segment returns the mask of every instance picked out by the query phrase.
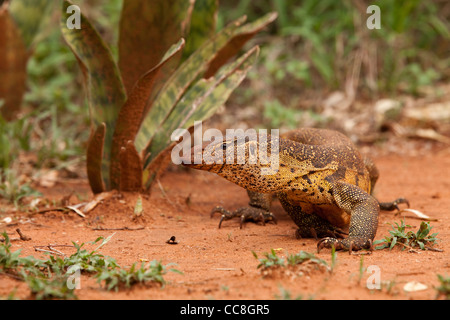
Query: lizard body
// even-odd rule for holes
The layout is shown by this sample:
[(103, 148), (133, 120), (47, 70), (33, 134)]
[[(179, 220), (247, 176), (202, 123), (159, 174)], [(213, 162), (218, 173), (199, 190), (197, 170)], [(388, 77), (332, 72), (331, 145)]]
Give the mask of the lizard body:
[[(273, 193), (277, 196), (284, 209), (298, 226), (297, 237), (325, 237), (318, 244), (318, 249), (334, 246), (336, 249), (357, 250), (364, 248), (371, 248), (376, 233), (380, 208), (392, 210), (400, 203), (407, 203), (407, 200), (401, 198), (391, 203), (379, 203), (371, 194), (378, 176), (378, 171), (371, 160), (363, 158), (351, 140), (339, 132), (322, 129), (305, 128), (288, 132), (275, 139), (279, 148), (274, 150), (279, 162), (278, 170), (273, 170), (262, 174), (262, 168), (268, 166), (259, 159), (252, 163), (248, 159), (260, 148), (264, 148), (268, 155), (272, 155), (270, 135), (262, 139), (258, 137), (250, 137), (244, 141), (245, 153), (239, 155), (246, 161), (239, 161), (238, 139), (210, 143), (202, 151), (214, 155), (221, 151), (222, 161), (211, 162), (203, 161), (199, 164), (184, 164), (191, 168), (213, 172), (246, 189), (250, 198), (249, 207), (239, 209), (232, 213), (220, 207), (215, 208), (212, 213), (221, 211), (222, 217), (219, 226), (222, 222), (236, 216), (241, 217), (241, 223), (247, 219), (266, 221), (274, 220), (274, 216), (269, 212)], [(337, 239), (345, 233), (348, 226), (348, 237), (344, 239)], [(226, 161), (227, 157), (234, 156), (234, 162)], [(193, 148), (191, 158), (195, 157)]]

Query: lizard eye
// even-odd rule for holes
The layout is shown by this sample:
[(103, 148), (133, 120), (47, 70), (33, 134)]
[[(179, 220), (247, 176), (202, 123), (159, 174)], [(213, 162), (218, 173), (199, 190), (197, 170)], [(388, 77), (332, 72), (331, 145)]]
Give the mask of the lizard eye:
[(227, 149), (227, 143), (223, 143), (222, 145), (222, 149), (225, 150)]

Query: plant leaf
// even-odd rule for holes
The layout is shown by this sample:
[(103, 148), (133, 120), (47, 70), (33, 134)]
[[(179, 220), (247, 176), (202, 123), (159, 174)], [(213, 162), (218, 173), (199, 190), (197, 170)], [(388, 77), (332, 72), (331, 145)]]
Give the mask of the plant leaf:
[[(119, 162), (121, 161), (118, 156), (121, 149), (126, 146), (128, 141), (134, 141), (136, 134), (139, 130), (149, 97), (154, 87), (155, 81), (160, 74), (163, 66), (181, 51), (184, 46), (184, 39), (180, 39), (166, 54), (160, 63), (141, 77), (136, 83), (127, 100), (124, 105), (120, 110), (112, 140), (110, 170), (111, 188), (118, 188), (121, 180), (120, 176), (120, 167)], [(126, 186), (121, 186), (122, 190), (128, 190), (123, 188)], [(138, 179), (142, 182), (142, 176)], [(127, 150), (130, 150), (127, 145)]]
[[(203, 75), (208, 69), (217, 71), (219, 67), (223, 65), (229, 57), (235, 54), (242, 47), (236, 48), (235, 44), (243, 45), (248, 39), (265, 26), (276, 18), (276, 13), (272, 13), (252, 23), (242, 26), (246, 19), (245, 16), (236, 20), (223, 29), (211, 40), (207, 41), (190, 56), (172, 75), (161, 90), (160, 94), (156, 97), (156, 101), (145, 118), (135, 141), (137, 150), (140, 152), (148, 145), (148, 141), (152, 138), (160, 124), (168, 117), (174, 107), (192, 83), (199, 75)], [(218, 57), (222, 49), (234, 41), (236, 41), (234, 45), (221, 53), (222, 58)], [(211, 62), (214, 62), (214, 67), (211, 66)], [(239, 41), (232, 39), (242, 39)], [(211, 74), (212, 70), (207, 73)], [(247, 40), (243, 41), (244, 37)]]
[[(143, 170), (143, 174), (142, 176), (144, 188), (148, 190), (154, 180), (158, 178), (158, 177), (169, 165), (171, 161), (171, 150), (176, 144), (174, 141), (161, 152), (154, 158), (149, 166)], [(148, 157), (143, 160), (145, 161)]]
[(135, 140), (136, 149), (141, 153), (147, 146), (149, 141), (153, 136), (159, 126), (170, 113), (175, 105), (183, 95), (187, 89), (197, 77), (205, 71), (209, 63), (217, 52), (224, 46), (235, 33), (239, 26), (246, 20), (244, 16), (229, 25), (216, 35), (211, 41), (207, 41), (184, 62), (171, 76), (166, 82), (157, 97), (151, 108), (145, 117)]
[(419, 244), (420, 249), (424, 250), (425, 248), (425, 246), (423, 242), (421, 241), (417, 241), (418, 246)]
[(124, 191), (142, 191), (142, 180), (143, 170), (142, 161), (140, 156), (136, 150), (132, 141), (130, 140), (125, 147), (123, 147), (120, 153), (120, 186), (119, 190)]
[[(187, 92), (185, 96), (177, 105), (171, 114), (166, 120), (149, 145), (147, 152), (150, 156), (145, 161), (144, 166), (144, 170), (155, 171), (152, 167), (151, 162), (164, 150), (172, 144), (170, 137), (173, 131), (178, 128), (188, 128), (194, 125), (194, 121), (200, 121), (205, 120), (214, 114), (217, 109), (224, 104), (233, 91), (243, 80), (259, 54), (259, 47), (256, 46), (250, 50), (236, 61), (225, 68), (213, 78), (207, 79), (201, 79)], [(149, 188), (152, 179), (144, 181), (145, 187)], [(151, 177), (149, 174), (144, 176)]]
[(395, 245), (397, 242), (397, 237), (393, 237), (391, 242), (390, 249), (391, 251), (392, 249)]
[(100, 124), (95, 131), (91, 133), (91, 136), (88, 142), (87, 153), (87, 174), (90, 186), (94, 194), (100, 193), (105, 191), (105, 186), (102, 177), (102, 171), (103, 173), (102, 165), (104, 142), (106, 130), (106, 123)]
[(191, 18), (188, 36), (186, 46), (183, 52), (183, 61), (187, 58), (201, 46), (205, 41), (214, 37), (216, 28), (218, 4), (218, 0), (196, 0), (194, 6)]
[(399, 211), (401, 212), (398, 213), (402, 213), (407, 212), (412, 213), (419, 219), (430, 221), (437, 221), (437, 219), (433, 219), (431, 218), (427, 215), (420, 211), (414, 209), (406, 208)]
[(0, 100), (3, 99), (3, 104), (0, 109), (2, 115), (6, 120), (10, 120), (14, 119), (20, 108), (22, 102), (22, 98), (26, 88), (26, 67), (28, 59), (28, 55), (25, 44), (22, 39), (20, 31), (12, 18), (8, 9), (8, 1), (0, 7), (0, 85)]
[[(108, 130), (105, 136), (104, 148), (103, 167), (109, 168), (110, 153), (112, 138), (120, 108), (122, 107), (126, 99), (125, 90), (117, 67), (110, 51), (98, 33), (84, 15), (80, 13), (81, 19), (81, 29), (69, 29), (66, 24), (69, 15), (66, 11), (71, 4), (68, 0), (63, 0), (62, 17), (60, 25), (63, 36), (67, 43), (74, 53), (84, 73), (88, 100), (91, 114), (91, 118), (95, 127), (96, 127), (104, 121)], [(110, 186), (109, 179), (109, 171), (103, 171), (103, 177), (106, 187), (108, 190)]]
[(237, 54), (248, 40), (250, 40), (255, 34), (259, 32), (265, 27), (276, 19), (278, 14), (275, 12), (271, 12), (251, 23), (244, 25), (237, 30), (236, 34), (227, 44), (227, 45), (220, 50), (215, 57), (209, 64), (209, 68), (205, 73), (204, 77), (208, 78), (214, 75), (220, 67), (224, 65), (229, 59)]
[[(170, 1), (164, 0), (135, 0), (131, 1), (124, 1), (123, 4), (119, 28), (119, 65), (127, 93), (130, 93), (134, 85), (143, 74), (157, 65), (171, 45), (186, 35), (192, 10), (194, 4), (194, 0), (174, 0)], [(176, 65), (181, 57), (180, 55), (177, 61), (173, 59), (171, 63)]]

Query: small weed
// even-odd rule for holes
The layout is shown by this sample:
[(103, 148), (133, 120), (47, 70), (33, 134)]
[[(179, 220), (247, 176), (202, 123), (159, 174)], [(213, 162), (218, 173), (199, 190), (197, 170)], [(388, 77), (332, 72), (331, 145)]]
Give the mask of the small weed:
[(17, 276), (29, 273), (35, 274), (39, 274), (39, 269), (45, 267), (43, 261), (36, 259), (32, 256), (26, 257), (20, 257), (21, 250), (11, 252), (11, 245), (9, 237), (6, 232), (0, 233), (4, 238), (4, 242), (0, 246), (0, 273), (6, 273), (15, 276)]
[(312, 253), (310, 253), (305, 251), (301, 251), (297, 254), (293, 255), (288, 255), (287, 258), (287, 264), (293, 266), (309, 261), (310, 262), (318, 265), (322, 265), (329, 269), (327, 262), (325, 260), (318, 258)]
[(439, 280), (440, 284), (440, 286), (436, 288), (437, 292), (437, 298), (441, 296), (443, 296), (448, 300), (450, 300), (450, 276), (446, 276), (440, 275), (438, 274), (437, 276)]
[(271, 249), (271, 253), (264, 253), (265, 258), (258, 258), (258, 256), (253, 250), (252, 252), (255, 258), (260, 262), (258, 266), (257, 267), (258, 269), (263, 268), (261, 269), (266, 269), (274, 267), (284, 267), (285, 265), (285, 260), (282, 258), (278, 257), (274, 249)]
[(136, 263), (133, 264), (129, 270), (118, 268), (103, 268), (96, 276), (97, 280), (100, 284), (104, 280), (106, 289), (109, 290), (115, 289), (117, 291), (122, 286), (129, 288), (134, 285), (140, 283), (149, 283), (147, 282), (158, 283), (163, 286), (166, 283), (163, 277), (169, 271), (182, 274), (182, 272), (176, 269), (167, 269), (167, 266), (162, 265), (160, 261), (152, 260), (146, 266), (145, 262), (142, 262), (140, 268), (136, 268)]
[[(280, 267), (286, 269), (291, 269), (297, 266), (308, 263), (313, 264), (320, 267), (321, 266), (325, 267), (329, 272), (330, 268), (324, 260), (317, 258), (314, 254), (302, 251), (296, 254), (288, 254), (286, 258), (282, 258), (277, 255), (273, 248), (270, 253), (264, 253), (265, 258), (258, 258), (258, 255), (252, 251), (255, 258), (260, 262), (257, 268), (263, 270), (263, 274), (270, 269), (274, 269)], [(302, 270), (301, 274), (303, 274), (303, 271), (307, 271), (308, 267)], [(286, 272), (289, 274), (291, 272)]]
[(59, 299), (78, 299), (74, 292), (74, 289), (70, 289), (67, 284), (67, 277), (63, 276), (57, 276), (50, 278), (43, 278), (27, 275), (24, 278), (24, 280), (28, 285), (34, 298), (38, 300)]
[(74, 290), (69, 288), (67, 284), (68, 277), (67, 270), (72, 266), (78, 266), (82, 272), (96, 275), (95, 276), (100, 284), (103, 280), (108, 290), (114, 289), (118, 290), (121, 284), (128, 288), (137, 283), (155, 282), (164, 285), (165, 283), (163, 276), (169, 271), (182, 273), (175, 269), (167, 269), (170, 264), (165, 266), (155, 260), (150, 262), (147, 266), (143, 262), (140, 268), (136, 268), (134, 263), (128, 271), (119, 266), (114, 258), (102, 255), (97, 251), (102, 247), (111, 239), (114, 234), (106, 238), (100, 237), (88, 244), (95, 244), (103, 240), (94, 250), (90, 251), (83, 248), (86, 243), (79, 244), (72, 242), (76, 252), (69, 257), (56, 257), (51, 254), (47, 260), (37, 259), (31, 256), (24, 258), (20, 256), (21, 250), (10, 252), (11, 244), (8, 236), (5, 231), (3, 234), (4, 242), (0, 246), (0, 273), (4, 273), (24, 282), (28, 285), (32, 295), (36, 299), (77, 299)]
[(4, 273), (22, 281), (26, 282), (30, 289), (32, 295), (37, 299), (72, 299), (76, 298), (73, 289), (69, 289), (66, 283), (67, 278), (60, 275), (57, 275), (51, 278), (46, 276), (46, 271), (50, 273), (55, 271), (50, 261), (39, 260), (31, 256), (27, 257), (20, 257), (21, 250), (10, 252), (11, 244), (8, 236), (5, 231), (2, 235), (4, 238), (4, 243), (0, 245), (0, 273)]
[(100, 237), (93, 241), (87, 244), (95, 244), (101, 240), (103, 240), (101, 244), (98, 247), (91, 251), (82, 248), (86, 243), (79, 245), (75, 242), (71, 242), (77, 251), (69, 257), (63, 259), (59, 257), (50, 256), (46, 263), (51, 266), (53, 271), (59, 273), (65, 273), (69, 267), (77, 265), (81, 271), (88, 273), (96, 273), (105, 268), (117, 268), (118, 265), (114, 258), (108, 257), (97, 252), (102, 247), (112, 238), (114, 234), (106, 238)]
[(432, 228), (429, 222), (422, 222), (418, 230), (415, 234), (413, 231), (406, 231), (406, 228), (411, 228), (411, 225), (406, 225), (403, 219), (400, 224), (395, 223), (395, 227), (391, 224), (392, 228), (389, 232), (391, 236), (386, 236), (385, 238), (380, 240), (374, 241), (374, 244), (382, 244), (379, 246), (375, 247), (377, 250), (387, 248), (392, 249), (396, 245), (400, 245), (404, 247), (401, 249), (407, 248), (411, 249), (417, 247), (418, 247), (422, 250), (430, 249), (431, 248), (427, 245), (436, 243), (437, 239), (436, 237), (438, 233), (429, 234)]

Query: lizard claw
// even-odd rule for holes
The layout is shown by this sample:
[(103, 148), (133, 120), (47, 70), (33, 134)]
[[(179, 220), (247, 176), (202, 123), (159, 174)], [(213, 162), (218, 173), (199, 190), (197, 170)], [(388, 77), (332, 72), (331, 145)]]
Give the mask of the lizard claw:
[(236, 217), (240, 217), (240, 228), (242, 229), (244, 222), (248, 221), (261, 222), (264, 226), (267, 221), (272, 221), (276, 224), (277, 222), (276, 217), (270, 212), (260, 208), (250, 207), (246, 207), (240, 208), (232, 212), (225, 209), (223, 207), (217, 206), (211, 212), (210, 216), (213, 217), (214, 213), (218, 212), (222, 214), (219, 224), (219, 229), (223, 221), (232, 219)]
[(262, 212), (249, 214), (250, 213), (243, 213), (240, 217), (240, 228), (242, 229), (244, 221), (251, 220), (256, 222), (260, 221), (264, 227), (267, 220), (268, 221), (273, 221), (277, 225), (277, 221), (274, 215), (270, 212), (264, 212), (260, 211)]
[(328, 248), (334, 247), (336, 251), (337, 250), (348, 250), (350, 255), (353, 251), (357, 251), (363, 249), (368, 249), (373, 252), (373, 243), (371, 239), (358, 239), (360, 238), (352, 239), (348, 238), (340, 240), (335, 238), (327, 237), (320, 240), (317, 245), (317, 252), (319, 253), (321, 249), (325, 247)]
[(325, 248), (323, 247), (330, 248), (335, 247), (335, 250), (339, 250), (343, 249), (343, 244), (338, 239), (329, 237), (325, 237), (327, 238), (322, 238), (317, 244), (317, 253), (319, 253), (321, 249)]

